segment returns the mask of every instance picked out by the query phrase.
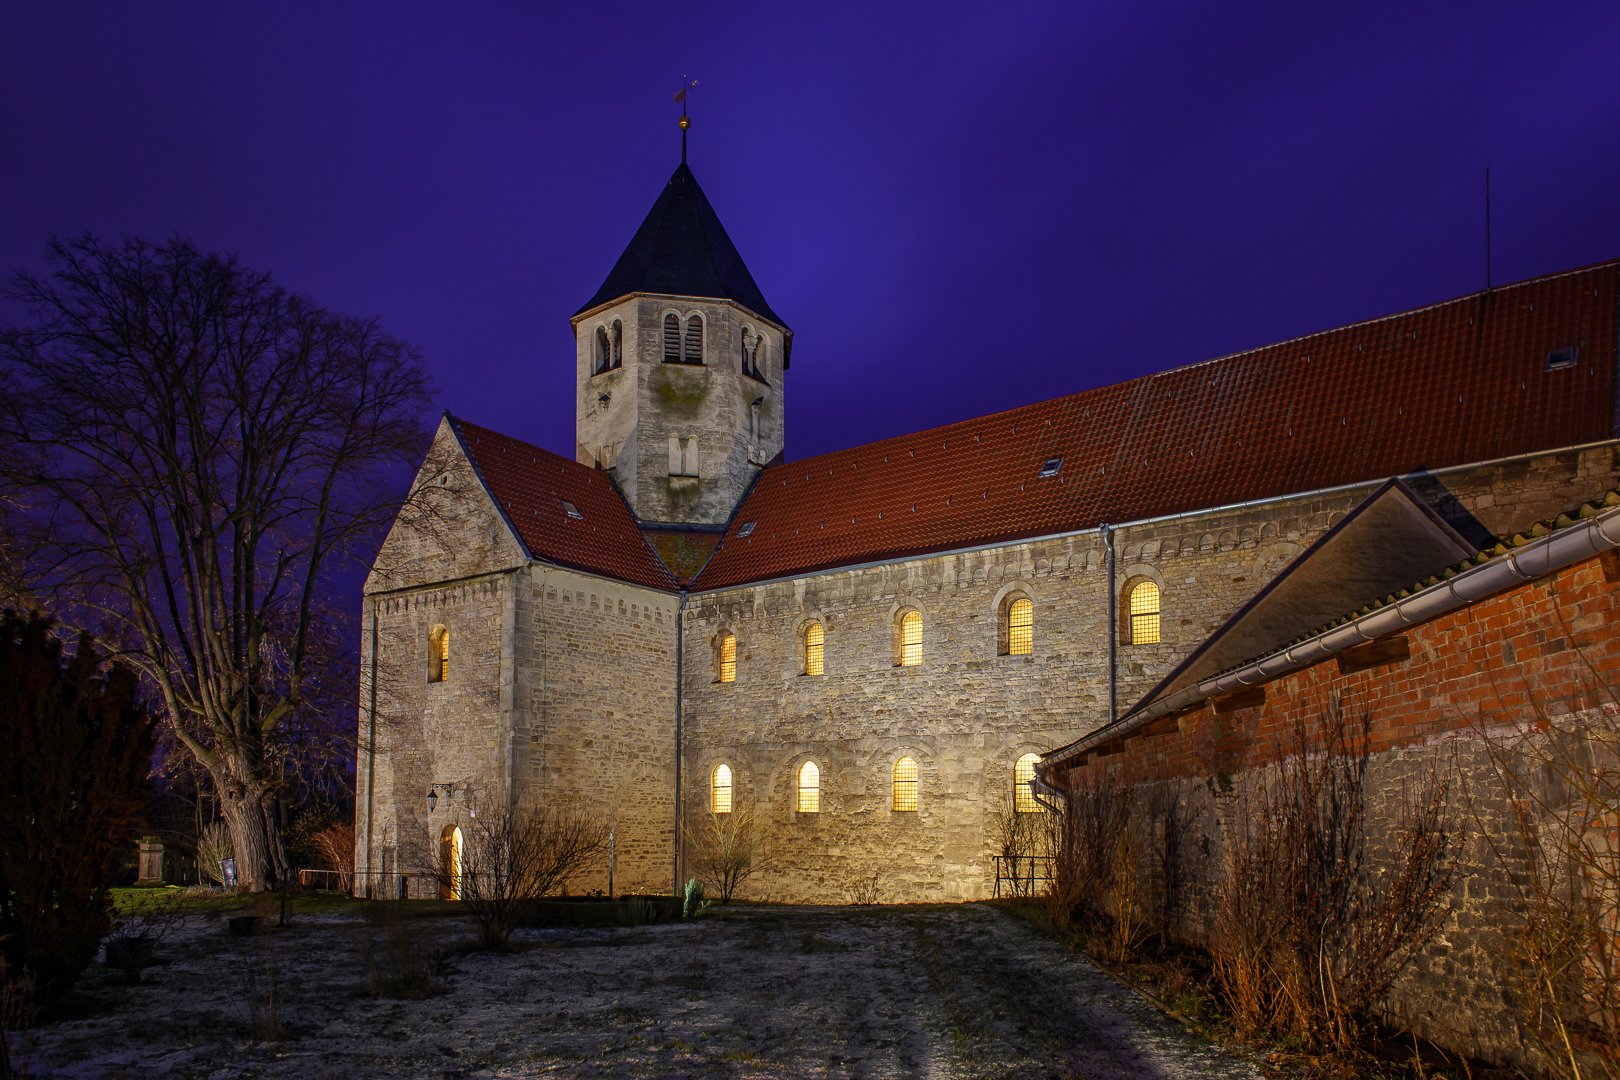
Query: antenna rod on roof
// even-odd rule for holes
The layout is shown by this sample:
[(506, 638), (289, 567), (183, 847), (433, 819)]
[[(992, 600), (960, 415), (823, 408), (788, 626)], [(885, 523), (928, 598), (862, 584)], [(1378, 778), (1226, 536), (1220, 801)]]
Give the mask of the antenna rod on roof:
[[(1491, 244), (1490, 182), (1490, 167), (1487, 161), (1485, 172), (1485, 225), (1487, 276), (1487, 292), (1492, 289)], [(684, 160), (684, 134), (683, 136), (683, 162)]]

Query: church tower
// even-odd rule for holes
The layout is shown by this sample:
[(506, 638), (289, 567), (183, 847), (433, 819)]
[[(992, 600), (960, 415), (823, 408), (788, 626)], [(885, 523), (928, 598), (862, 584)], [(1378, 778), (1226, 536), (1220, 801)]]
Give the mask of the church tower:
[(571, 318), (576, 338), (576, 459), (612, 473), (635, 514), (644, 522), (699, 526), (722, 526), (763, 467), (782, 456), (784, 445), (784, 374), (788, 366), (793, 333), (769, 306), (692, 173), (683, 160), (595, 296)]

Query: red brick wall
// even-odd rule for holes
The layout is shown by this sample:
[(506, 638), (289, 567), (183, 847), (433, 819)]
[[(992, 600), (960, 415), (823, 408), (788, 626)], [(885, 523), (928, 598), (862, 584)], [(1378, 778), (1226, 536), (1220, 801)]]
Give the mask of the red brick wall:
[(1408, 630), (1411, 659), (1343, 676), (1332, 660), (1266, 685), (1267, 703), (1218, 717), (1210, 705), (1180, 719), (1180, 733), (1127, 739), (1123, 752), (1107, 757), (1091, 756), (1088, 765), (1065, 774), (1082, 784), (1108, 777), (1126, 783), (1242, 772), (1274, 760), (1276, 739), (1290, 741), (1299, 720), (1313, 731), (1339, 700), (1352, 715), (1371, 714), (1371, 750), (1380, 752), (1429, 743), (1438, 736), (1483, 725), (1523, 724), (1598, 704), (1590, 698), (1595, 686), (1620, 687), (1620, 585), (1608, 583), (1600, 559), (1594, 558), (1539, 581), (1532, 582)]

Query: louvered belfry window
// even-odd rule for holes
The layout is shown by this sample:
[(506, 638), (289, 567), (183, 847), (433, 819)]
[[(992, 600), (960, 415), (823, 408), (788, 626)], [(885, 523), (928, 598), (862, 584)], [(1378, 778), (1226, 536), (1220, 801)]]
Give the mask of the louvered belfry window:
[(717, 814), (732, 812), (732, 775), (728, 765), (720, 764), (716, 768), (713, 774), (712, 785), (712, 811)]
[(680, 321), (677, 315), (672, 313), (666, 315), (664, 319), (664, 362), (669, 363), (677, 363), (681, 361), (681, 342)]
[(618, 368), (622, 366), (623, 348), (623, 329), (621, 321), (615, 320), (612, 325), (611, 342), (611, 368)]
[(735, 681), (736, 675), (736, 643), (734, 635), (725, 632), (720, 639), (720, 672), (719, 681), (723, 683), (731, 683)]
[(892, 811), (918, 811), (918, 769), (916, 761), (910, 757), (903, 757), (895, 763), (893, 774), (893, 784)]
[(824, 674), (824, 628), (820, 622), (812, 622), (807, 629), (805, 637), (805, 675), (820, 676)]
[(1147, 644), (1160, 642), (1160, 592), (1158, 586), (1151, 579), (1135, 585), (1129, 596), (1130, 644)]
[(612, 349), (607, 332), (603, 327), (598, 327), (595, 334), (596, 342), (596, 355), (593, 373), (600, 373), (609, 369), (612, 365)]
[(683, 361), (689, 364), (703, 364), (703, 326), (701, 318), (696, 315), (688, 317), (686, 326)]
[(921, 614), (915, 611), (906, 612), (901, 623), (901, 647), (900, 666), (915, 666), (920, 665), (922, 654), (922, 628), (923, 622)]

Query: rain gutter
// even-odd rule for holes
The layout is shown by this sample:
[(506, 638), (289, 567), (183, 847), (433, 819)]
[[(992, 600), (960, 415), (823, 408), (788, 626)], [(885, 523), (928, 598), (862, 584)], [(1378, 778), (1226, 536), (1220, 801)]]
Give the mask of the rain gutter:
[(1155, 720), (1198, 706), (1213, 697), (1275, 680), (1283, 675), (1318, 664), (1345, 650), (1428, 621), (1522, 583), (1543, 577), (1620, 545), (1620, 507), (1615, 507), (1531, 542), (1395, 602), (1233, 670), (1183, 688), (1152, 703), (1043, 758), (1037, 765), (1037, 784), (1052, 795), (1062, 794), (1041, 776), (1057, 764), (1126, 737)]

